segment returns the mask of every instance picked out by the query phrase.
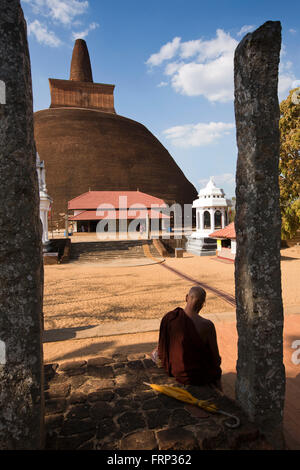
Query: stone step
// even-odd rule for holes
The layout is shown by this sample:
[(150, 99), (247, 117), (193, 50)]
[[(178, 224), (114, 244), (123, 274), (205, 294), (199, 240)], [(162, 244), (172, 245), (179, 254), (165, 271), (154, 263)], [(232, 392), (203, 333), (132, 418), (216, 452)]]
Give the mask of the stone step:
[(189, 238), (185, 246), (186, 251), (193, 254), (200, 256), (214, 256), (216, 253), (217, 244), (212, 241), (212, 243), (207, 243), (202, 240), (198, 239), (193, 239)]
[(85, 262), (90, 262), (111, 260), (123, 258), (125, 259), (142, 258), (146, 257), (143, 246), (148, 243), (150, 254), (159, 258), (159, 254), (151, 241), (143, 240), (133, 241), (120, 241), (98, 242), (80, 242), (72, 245), (70, 260), (72, 261)]

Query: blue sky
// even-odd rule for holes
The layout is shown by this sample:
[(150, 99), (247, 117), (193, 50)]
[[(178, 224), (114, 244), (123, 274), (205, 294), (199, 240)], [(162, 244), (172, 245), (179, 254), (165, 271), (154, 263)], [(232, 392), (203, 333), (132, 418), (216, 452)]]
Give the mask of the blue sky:
[(300, 4), (293, 1), (245, 0), (210, 1), (192, 0), (117, 0), (113, 1), (91, 0), (21, 0), (27, 22), (32, 71), (34, 100), (34, 111), (47, 108), (50, 104), (48, 78), (68, 79), (73, 46), (76, 38), (85, 38), (89, 49), (95, 82), (115, 84), (115, 108), (117, 113), (143, 123), (165, 146), (188, 178), (198, 190), (205, 185), (210, 176), (214, 176), (216, 184), (224, 189), (227, 197), (234, 196), (237, 150), (236, 145), (233, 100), (233, 56), (235, 48), (244, 35), (270, 20), (282, 21), (282, 48), (279, 78), (279, 100), (284, 99), (291, 88), (300, 85)]

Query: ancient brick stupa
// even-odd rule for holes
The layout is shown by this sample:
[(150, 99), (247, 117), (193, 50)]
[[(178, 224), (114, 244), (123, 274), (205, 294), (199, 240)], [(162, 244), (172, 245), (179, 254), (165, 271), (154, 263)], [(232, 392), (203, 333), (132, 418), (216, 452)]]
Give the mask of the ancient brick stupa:
[(37, 150), (47, 169), (47, 183), (49, 192), (53, 198), (52, 221), (62, 227), (65, 222), (59, 214), (67, 212), (67, 202), (85, 192), (89, 191), (114, 190), (141, 191), (163, 199), (167, 203), (191, 203), (197, 197), (197, 191), (184, 175), (169, 153), (145, 126), (133, 120), (117, 115), (114, 106), (114, 85), (94, 83), (88, 49), (84, 40), (77, 39), (74, 47), (69, 80), (49, 79), (50, 84), (51, 102), (50, 109), (35, 112), (35, 135)]

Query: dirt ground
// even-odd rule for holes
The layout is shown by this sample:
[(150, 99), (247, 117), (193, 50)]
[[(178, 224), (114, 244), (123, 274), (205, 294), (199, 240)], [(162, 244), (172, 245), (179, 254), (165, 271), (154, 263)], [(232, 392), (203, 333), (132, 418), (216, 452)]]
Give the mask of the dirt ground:
[[(45, 329), (53, 329), (94, 325), (104, 322), (130, 320), (136, 318), (160, 318), (166, 313), (177, 306), (184, 306), (186, 293), (191, 286), (190, 282), (164, 268), (159, 264), (131, 267), (106, 267), (94, 265), (74, 265), (70, 264), (45, 266), (44, 311)], [(166, 258), (166, 264), (193, 278), (230, 294), (234, 296), (234, 263), (223, 262), (215, 257), (200, 257), (185, 253), (183, 258)], [(300, 305), (300, 285), (299, 281), (300, 265), (300, 247), (282, 250), (282, 289), (284, 305)], [(232, 306), (208, 291), (206, 304), (202, 313), (226, 312), (234, 310)]]
[[(100, 323), (138, 318), (160, 318), (166, 313), (177, 306), (183, 306), (186, 293), (190, 287), (191, 283), (164, 268), (159, 264), (154, 264), (146, 266), (122, 267), (105, 267), (94, 265), (78, 265), (66, 264), (45, 266), (44, 312), (45, 324), (45, 329), (52, 329), (93, 325)], [(167, 259), (167, 264), (198, 280), (222, 289), (229, 293), (234, 294), (234, 285), (233, 281), (234, 269), (233, 264), (224, 263), (211, 258), (198, 257), (187, 254), (184, 259)], [(233, 307), (209, 292), (204, 312), (231, 311)]]
[[(161, 318), (166, 313), (176, 307), (185, 305), (185, 296), (192, 284), (159, 264), (131, 267), (106, 267), (94, 265), (74, 265), (70, 264), (45, 266), (44, 311), (45, 330), (99, 325), (103, 322), (117, 322), (125, 320)], [(131, 353), (143, 351), (150, 352), (157, 340), (157, 331), (139, 334), (124, 335), (102, 338), (92, 338), (84, 340), (66, 341), (44, 344), (44, 356), (45, 362), (95, 356), (103, 351), (109, 352), (113, 351)], [(183, 258), (166, 258), (166, 264), (196, 280), (209, 285), (234, 296), (234, 264), (219, 260), (215, 257), (198, 257), (186, 252)], [(300, 305), (300, 285), (299, 281), (300, 265), (300, 247), (293, 247), (281, 251), (282, 291), (284, 307)], [(202, 314), (234, 311), (233, 306), (207, 290), (207, 300)]]

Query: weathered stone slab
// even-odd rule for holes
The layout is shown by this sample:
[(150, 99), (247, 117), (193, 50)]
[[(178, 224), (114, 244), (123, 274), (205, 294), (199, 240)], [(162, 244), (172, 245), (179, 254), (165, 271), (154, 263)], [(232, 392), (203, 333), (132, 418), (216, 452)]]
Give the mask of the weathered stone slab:
[(153, 431), (146, 430), (139, 432), (133, 433), (127, 436), (121, 440), (120, 446), (120, 450), (155, 450), (159, 447), (156, 441), (155, 436)]
[(76, 404), (76, 405), (69, 408), (67, 413), (65, 415), (66, 419), (78, 419), (85, 418), (89, 417), (90, 413), (90, 406), (86, 403), (82, 404)]
[(81, 434), (86, 433), (92, 431), (96, 432), (97, 424), (95, 421), (89, 418), (85, 418), (81, 419), (68, 419), (64, 421), (61, 432), (61, 435), (66, 436), (76, 434)]
[(117, 426), (111, 418), (105, 418), (101, 420), (97, 429), (96, 438), (98, 439), (102, 439), (107, 438), (118, 431), (118, 427)]
[(57, 398), (53, 399), (47, 400), (47, 404), (45, 414), (46, 416), (58, 413), (61, 413), (65, 411), (67, 407), (67, 403), (66, 399), (62, 398)]
[(128, 368), (131, 370), (144, 370), (144, 366), (142, 360), (138, 360), (138, 359), (136, 360), (132, 360), (128, 362)]
[(45, 425), (49, 433), (52, 429), (56, 429), (60, 427), (62, 424), (64, 419), (62, 414), (56, 414), (54, 415), (49, 415), (45, 417)]
[(114, 372), (112, 367), (108, 366), (99, 366), (91, 365), (89, 362), (88, 367), (88, 375), (90, 376), (97, 377), (105, 379), (113, 378), (114, 376)]
[(261, 427), (280, 448), (282, 444), (282, 422), (285, 387), (285, 375), (283, 361), (283, 314), (281, 290), (280, 255), (280, 231), (281, 225), (279, 205), (278, 167), (280, 142), (279, 131), (279, 109), (277, 93), (278, 81), (278, 70), (281, 41), (281, 23), (268, 21), (254, 32), (245, 36), (236, 49), (234, 62), (235, 100), (235, 112), (237, 131), (237, 144), (238, 148), (235, 228), (237, 240), (237, 251), (235, 263), (236, 299), (237, 307), (238, 353), (236, 393), (239, 402), (251, 420), (257, 422)]
[(87, 362), (85, 361), (67, 361), (69, 362), (62, 363), (59, 367), (59, 372), (64, 372), (66, 375), (70, 376), (84, 374), (86, 370), (86, 366)]
[(158, 397), (153, 397), (155, 398), (151, 398), (143, 402), (142, 407), (143, 410), (157, 410), (163, 407), (164, 405)]
[(81, 392), (78, 392), (76, 391), (72, 393), (71, 394), (69, 398), (69, 404), (75, 404), (84, 402), (87, 398), (87, 396), (85, 393)]
[(175, 409), (172, 414), (169, 424), (171, 427), (182, 426), (193, 424), (194, 424), (198, 421), (189, 412), (184, 409)]
[(118, 423), (120, 427), (121, 432), (126, 433), (128, 433), (134, 431), (138, 429), (145, 428), (145, 421), (141, 413), (136, 412), (132, 411), (128, 411), (121, 415), (117, 420)]
[(164, 427), (168, 426), (170, 419), (171, 415), (171, 411), (167, 409), (163, 408), (158, 412), (157, 410), (149, 410), (145, 411), (145, 415), (147, 420), (147, 425), (149, 429), (161, 428)]
[(1, 4), (0, 17), (0, 79), (5, 85), (5, 103), (1, 104), (0, 129), (0, 274), (1, 281), (0, 299), (0, 340), (4, 350), (1, 355), (0, 374), (0, 449), (14, 450), (23, 449), (42, 449), (44, 440), (43, 429), (44, 404), (43, 399), (43, 360), (41, 342), (42, 320), (43, 273), (42, 250), (42, 235), (39, 211), (39, 197), (37, 176), (35, 164), (36, 156), (33, 128), (32, 87), (26, 25), (19, 0), (2, 0)]
[(93, 358), (88, 360), (88, 368), (91, 367), (99, 367), (103, 366), (107, 364), (111, 364), (113, 361), (113, 359), (108, 357), (100, 356), (101, 357)]
[(109, 402), (114, 398), (115, 394), (110, 390), (101, 390), (93, 392), (89, 394), (88, 393), (88, 398), (89, 402), (93, 402), (100, 401)]
[(61, 436), (57, 438), (56, 443), (57, 441), (56, 448), (58, 450), (73, 450), (78, 448), (82, 448), (84, 443), (89, 442), (89, 440), (93, 437), (94, 433), (90, 431), (77, 435), (67, 436)]
[(51, 386), (45, 393), (45, 397), (46, 399), (59, 398), (64, 398), (68, 396), (70, 392), (71, 386), (69, 383), (61, 383), (63, 384), (59, 384)]
[(157, 432), (157, 437), (159, 445), (159, 450), (198, 450), (199, 448), (198, 444), (192, 432), (191, 432), (180, 427), (176, 428), (171, 428)]
[(147, 356), (143, 353), (138, 353), (134, 354), (131, 354), (127, 356), (127, 360), (130, 362), (131, 361), (141, 360), (145, 358)]
[(97, 402), (96, 402), (91, 406), (90, 411), (90, 416), (95, 420), (100, 420), (107, 417), (112, 417), (114, 413), (113, 409), (109, 403), (101, 401)]
[[(192, 387), (193, 395), (199, 398), (210, 397), (223, 409), (240, 417), (242, 424), (241, 428), (236, 430), (227, 429), (224, 425), (224, 416), (215, 414), (206, 414), (205, 419), (199, 419), (199, 415), (190, 412), (193, 407), (153, 391), (138, 383), (131, 388), (115, 388), (113, 380), (109, 389), (99, 387), (99, 383), (103, 384), (107, 379), (95, 379), (89, 376), (86, 368), (84, 376), (86, 383), (78, 390), (72, 392), (68, 399), (54, 399), (46, 400), (46, 449), (55, 449), (136, 450), (156, 450), (160, 442), (161, 449), (170, 450), (189, 450), (201, 448), (210, 449), (216, 448), (253, 449), (267, 449), (266, 444), (261, 435), (256, 439), (258, 430), (253, 426), (247, 427), (247, 421), (235, 404), (229, 400), (215, 395), (210, 387)], [(65, 375), (57, 372), (50, 381), (48, 389), (66, 382), (57, 382), (56, 377)], [(71, 383), (77, 376), (68, 379)], [(198, 408), (194, 407), (196, 411), (203, 411)], [(173, 380), (173, 385), (177, 385)]]
[(92, 393), (107, 389), (112, 389), (114, 386), (114, 381), (110, 379), (99, 379), (91, 378), (85, 382), (78, 390), (78, 392), (84, 393), (89, 395)]

